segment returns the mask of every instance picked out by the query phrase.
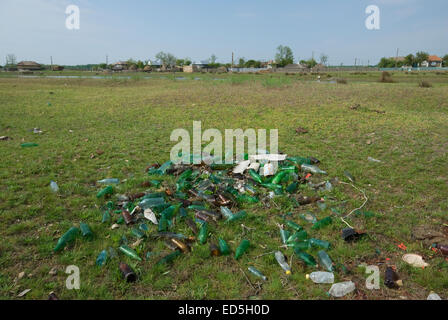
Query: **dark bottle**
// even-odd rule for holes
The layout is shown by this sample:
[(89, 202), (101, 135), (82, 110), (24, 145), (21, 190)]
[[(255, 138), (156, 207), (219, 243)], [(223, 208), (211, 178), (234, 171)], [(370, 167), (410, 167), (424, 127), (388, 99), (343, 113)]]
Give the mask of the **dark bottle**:
[(388, 288), (393, 289), (398, 289), (401, 285), (402, 287), (402, 279), (401, 281), (398, 275), (391, 266), (387, 266), (385, 276), (385, 281), (384, 283)]
[(135, 282), (137, 279), (137, 277), (135, 273), (126, 263), (120, 262), (119, 267), (124, 279), (128, 282)]
[(126, 224), (127, 225), (131, 224), (133, 221), (132, 217), (129, 212), (130, 211), (124, 210), (122, 212), (122, 216), (124, 220), (124, 221)]

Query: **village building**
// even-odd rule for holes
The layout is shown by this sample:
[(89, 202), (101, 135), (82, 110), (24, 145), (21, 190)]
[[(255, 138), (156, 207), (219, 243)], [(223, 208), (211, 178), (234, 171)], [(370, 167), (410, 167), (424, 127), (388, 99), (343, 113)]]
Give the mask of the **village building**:
[(17, 66), (18, 71), (22, 72), (25, 71), (32, 71), (41, 70), (42, 68), (43, 67), (39, 64), (33, 61), (22, 61), (18, 63)]

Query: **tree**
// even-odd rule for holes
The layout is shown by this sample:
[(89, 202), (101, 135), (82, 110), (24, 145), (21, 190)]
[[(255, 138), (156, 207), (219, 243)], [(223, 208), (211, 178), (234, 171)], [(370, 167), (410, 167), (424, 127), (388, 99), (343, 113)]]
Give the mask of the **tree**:
[(413, 54), (410, 54), (406, 56), (404, 60), (404, 64), (407, 66), (414, 66), (416, 62), (416, 58), (415, 57)]
[(443, 66), (446, 67), (448, 66), (448, 54), (446, 55), (442, 58), (443, 60)]
[(324, 54), (321, 54), (320, 58), (320, 62), (322, 65), (326, 65), (326, 64), (328, 61), (328, 57), (327, 55), (323, 53)]
[(275, 56), (275, 59), (278, 66), (283, 67), (288, 64), (292, 64), (294, 59), (292, 50), (287, 46), (285, 46), (281, 45), (277, 47), (277, 52)]
[(381, 68), (394, 68), (396, 65), (396, 61), (394, 59), (390, 59), (385, 57), (383, 57), (378, 64), (378, 67)]
[(247, 68), (259, 68), (261, 67), (261, 63), (262, 62), (258, 61), (252, 59), (250, 60), (249, 60), (243, 65)]
[(421, 52), (417, 52), (416, 55), (415, 62), (419, 65), (425, 61), (429, 58), (429, 54), (425, 52), (419, 51)]
[(99, 63), (99, 68), (104, 69), (102, 70), (107, 69), (107, 64), (105, 63), (101, 63), (100, 65)]
[(210, 64), (215, 64), (218, 58), (217, 59), (216, 55), (212, 54), (209, 60)]
[(10, 66), (15, 66), (17, 63), (16, 56), (13, 54), (8, 54), (6, 57), (6, 62), (5, 67)]
[(175, 66), (177, 60), (175, 56), (169, 53), (161, 52), (160, 52), (154, 57), (162, 63), (162, 65), (167, 66), (165, 67), (171, 66), (169, 67)]
[(239, 58), (238, 63), (238, 67), (243, 68), (245, 64), (245, 58)]

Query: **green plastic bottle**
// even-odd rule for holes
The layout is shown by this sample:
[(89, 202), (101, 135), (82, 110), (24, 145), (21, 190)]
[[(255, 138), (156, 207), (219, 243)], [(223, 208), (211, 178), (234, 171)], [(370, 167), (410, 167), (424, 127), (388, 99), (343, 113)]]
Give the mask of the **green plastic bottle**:
[(158, 265), (170, 263), (177, 257), (181, 255), (181, 251), (179, 250), (177, 250), (172, 253), (167, 255), (158, 261), (157, 264)]
[(79, 235), (80, 231), (79, 229), (75, 227), (71, 227), (65, 234), (61, 236), (61, 237), (58, 241), (56, 246), (54, 249), (55, 252), (62, 250), (66, 245), (75, 240), (78, 235)]
[(301, 259), (307, 266), (316, 267), (317, 265), (317, 263), (313, 256), (305, 252), (304, 252), (297, 248), (294, 248), (294, 250), (299, 259)]
[(288, 174), (288, 171), (281, 171), (275, 175), (271, 182), (273, 184), (277, 184), (281, 183), (282, 179)]
[(89, 241), (93, 239), (93, 234), (90, 228), (86, 223), (80, 222), (80, 229), (83, 237), (89, 240)]
[(259, 270), (252, 266), (248, 267), (248, 269), (251, 273), (260, 278), (264, 280), (265, 282), (267, 279), (267, 277), (263, 274)]
[(103, 189), (97, 193), (97, 198), (101, 198), (107, 195), (110, 195), (114, 193), (114, 190), (112, 186), (107, 186), (107, 187)]
[(254, 171), (256, 170), (251, 169), (250, 168), (249, 173), (253, 180), (259, 183), (260, 184), (264, 183), (263, 182), (261, 176), (256, 172)]
[(119, 247), (119, 250), (126, 255), (136, 260), (141, 261), (143, 261), (142, 260), (134, 250), (128, 246), (124, 244)]
[(332, 219), (331, 216), (329, 216), (325, 218), (316, 222), (312, 227), (313, 230), (317, 230), (329, 225), (332, 223)]
[(218, 240), (219, 249), (222, 255), (229, 255), (230, 253), (230, 249), (228, 245), (224, 239), (220, 238)]
[(207, 240), (208, 232), (208, 226), (206, 222), (202, 223), (198, 236), (199, 241), (201, 244), (205, 244)]
[(333, 272), (333, 263), (331, 259), (328, 255), (324, 250), (322, 250), (318, 252), (318, 256), (319, 264), (323, 266), (327, 271), (332, 272)]
[(250, 244), (249, 240), (243, 239), (240, 244), (237, 248), (235, 252), (235, 259), (238, 260), (248, 249), (250, 245)]

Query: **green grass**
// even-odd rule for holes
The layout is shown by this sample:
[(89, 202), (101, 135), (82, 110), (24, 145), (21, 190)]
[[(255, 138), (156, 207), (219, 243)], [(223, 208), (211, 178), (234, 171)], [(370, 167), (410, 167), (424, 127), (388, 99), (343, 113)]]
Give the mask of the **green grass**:
[[(344, 264), (352, 274), (336, 273), (337, 281), (351, 279), (356, 282), (359, 292), (346, 298), (395, 299), (404, 296), (413, 299), (425, 298), (432, 289), (446, 298), (448, 294), (448, 263), (411, 237), (412, 228), (423, 223), (438, 228), (447, 221), (448, 201), (447, 151), (448, 147), (448, 77), (433, 73), (414, 75), (393, 73), (394, 84), (377, 83), (381, 73), (356, 74), (334, 72), (331, 77), (348, 79), (348, 85), (315, 82), (316, 75), (151, 75), (159, 78), (143, 79), (141, 75), (134, 75), (129, 79), (28, 79), (0, 78), (0, 136), (10, 136), (13, 140), (1, 141), (0, 192), (0, 299), (12, 299), (24, 289), (31, 288), (25, 299), (45, 299), (51, 290), (65, 299), (326, 299), (329, 286), (312, 284), (304, 276), (311, 271), (292, 256), (293, 275), (287, 279), (272, 255), (258, 256), (277, 249), (281, 244), (277, 223), (284, 212), (292, 211), (294, 220), (305, 227), (312, 236), (330, 241), (334, 247), (328, 252), (334, 262)], [(269, 209), (257, 204), (244, 208), (250, 214), (242, 223), (256, 230), (244, 233), (239, 224), (211, 227), (211, 240), (223, 237), (234, 250), (243, 237), (252, 242), (249, 252), (237, 261), (230, 257), (209, 258), (208, 245), (195, 245), (193, 252), (180, 256), (170, 267), (158, 268), (153, 266), (158, 257), (169, 252), (161, 241), (146, 240), (139, 250), (155, 252), (156, 256), (148, 261), (136, 263), (120, 256), (139, 273), (139, 282), (127, 285), (121, 278), (115, 261), (102, 268), (95, 267), (95, 259), (101, 250), (117, 244), (123, 234), (133, 243), (134, 239), (126, 227), (111, 232), (109, 224), (101, 224), (103, 200), (97, 200), (95, 181), (108, 177), (116, 177), (123, 181), (117, 188), (119, 192), (143, 191), (139, 184), (149, 178), (143, 171), (148, 164), (167, 160), (173, 143), (169, 139), (172, 129), (183, 128), (192, 131), (192, 120), (202, 120), (202, 129), (251, 128), (279, 128), (279, 150), (292, 155), (315, 156), (321, 160), (321, 168), (344, 182), (344, 170), (350, 171), (369, 198), (367, 209), (377, 214), (372, 218), (354, 216), (348, 221), (355, 227), (366, 231), (371, 236), (355, 244), (345, 244), (339, 235), (344, 224), (336, 218), (331, 226), (319, 231), (314, 231), (297, 217), (300, 212), (312, 211), (320, 218), (330, 215), (330, 209), (346, 199), (345, 213), (361, 204), (362, 196), (349, 186), (338, 185), (330, 195), (336, 199), (323, 213), (317, 206), (294, 208), (280, 198)], [(405, 286), (397, 291), (384, 288), (374, 291), (366, 290), (364, 283), (366, 276), (358, 265), (383, 263), (387, 257), (396, 264)], [(79, 240), (71, 247), (56, 255), (52, 251), (60, 235), (81, 221), (87, 222), (95, 234), (94, 242)], [(424, 254), (431, 266), (422, 271), (401, 263), (402, 250), (396, 247), (402, 241), (412, 253)], [(76, 264), (81, 270), (81, 290), (65, 290), (65, 267)], [(246, 271), (252, 264), (269, 277), (264, 285)], [(51, 180), (59, 182), (60, 194), (53, 194), (48, 186)], [(432, 82), (433, 88), (419, 88), (418, 83), (423, 79)], [(21, 142), (37, 142), (39, 147), (22, 149)], [(306, 127), (310, 133), (300, 135), (295, 133), (296, 127)], [(53, 266), (60, 270), (55, 277), (47, 274)], [(366, 161), (368, 156), (383, 160), (379, 164)], [(31, 131), (37, 126), (45, 132), (38, 136)], [(245, 272), (255, 289), (248, 284), (241, 270)], [(363, 106), (355, 111), (348, 108), (355, 104)], [(21, 280), (15, 280), (22, 270), (26, 274)], [(384, 279), (384, 265), (380, 265), (382, 283)], [(190, 234), (183, 225), (179, 231)], [(290, 260), (292, 251), (284, 251)], [(370, 110), (383, 110), (385, 115)]]

